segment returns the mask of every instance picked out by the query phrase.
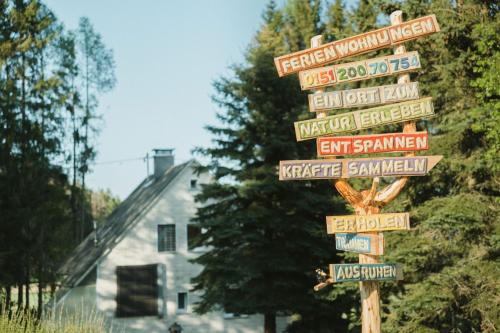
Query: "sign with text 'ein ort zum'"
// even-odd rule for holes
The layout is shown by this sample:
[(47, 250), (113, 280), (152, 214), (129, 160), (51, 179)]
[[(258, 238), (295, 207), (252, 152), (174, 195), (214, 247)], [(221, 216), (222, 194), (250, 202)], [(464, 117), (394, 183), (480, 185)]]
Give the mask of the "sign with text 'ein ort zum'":
[(346, 233), (378, 232), (382, 231), (399, 230), (409, 230), (410, 228), (409, 213), (389, 213), (385, 214), (357, 215), (327, 216), (326, 218), (327, 234)]
[(383, 255), (384, 242), (383, 233), (376, 234), (372, 234), (364, 233), (366, 234), (343, 233), (336, 233), (335, 236), (336, 249), (339, 250), (368, 254), (373, 255)]
[(420, 60), (417, 51), (407, 53), (381, 57), (360, 61), (312, 69), (307, 71), (299, 72), (299, 79), (302, 90), (311, 89), (316, 89), (322, 87), (335, 85), (348, 82), (352, 82), (396, 74), (401, 74), (414, 71), (420, 68)]
[(391, 263), (384, 263), (382, 264), (330, 264), (330, 274), (333, 282), (366, 281), (403, 280), (403, 273), (400, 265)]
[(415, 156), (411, 157), (388, 157), (372, 158), (316, 160), (290, 160), (280, 161), (279, 170), (279, 179), (283, 181), (292, 180), (336, 179), (343, 178), (357, 178), (380, 177), (403, 176), (425, 176), (442, 158), (442, 156)]
[(315, 112), (326, 111), (336, 109), (359, 107), (394, 103), (417, 99), (419, 98), (418, 82), (413, 82), (409, 83), (405, 83), (363, 88), (317, 93), (308, 95), (309, 103), (309, 108), (311, 112)]
[(389, 26), (369, 32), (324, 44), (318, 47), (303, 50), (286, 55), (276, 57), (274, 60), (279, 76), (283, 76), (321, 66), (343, 59), (379, 49), (385, 48), (440, 31), (435, 15), (427, 16), (404, 22), (400, 24)]
[(394, 133), (348, 136), (321, 137), (317, 139), (317, 153), (319, 157), (337, 156), (346, 155), (355, 155), (376, 153), (399, 152), (428, 150), (428, 132), (415, 132), (413, 133)]
[(361, 130), (379, 126), (431, 117), (435, 115), (431, 97), (427, 97), (416, 100), (387, 105), (330, 116), (321, 118), (317, 118), (294, 122), (294, 125), (297, 141), (301, 141), (320, 137)]

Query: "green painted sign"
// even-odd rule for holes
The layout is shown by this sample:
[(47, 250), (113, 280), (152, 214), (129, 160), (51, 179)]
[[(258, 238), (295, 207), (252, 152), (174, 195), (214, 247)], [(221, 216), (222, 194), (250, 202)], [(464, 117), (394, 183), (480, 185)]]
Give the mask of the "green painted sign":
[(382, 264), (330, 264), (330, 272), (333, 282), (365, 281), (403, 280), (403, 273), (400, 265), (391, 263), (384, 263)]

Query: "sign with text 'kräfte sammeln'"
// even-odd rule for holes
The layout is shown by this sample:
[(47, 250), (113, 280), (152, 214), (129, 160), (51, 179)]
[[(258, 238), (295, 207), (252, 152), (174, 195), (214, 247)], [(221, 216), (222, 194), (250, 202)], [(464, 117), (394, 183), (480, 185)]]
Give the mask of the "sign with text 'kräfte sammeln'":
[(403, 273), (400, 265), (391, 263), (384, 263), (382, 264), (330, 264), (330, 271), (332, 282), (366, 281), (403, 280)]
[(409, 213), (389, 213), (385, 214), (357, 215), (327, 216), (326, 218), (327, 234), (346, 233), (378, 232), (382, 231), (399, 230), (409, 230), (410, 228)]
[(317, 153), (319, 157), (323, 157), (347, 155), (356, 155), (376, 153), (399, 152), (412, 151), (427, 150), (429, 146), (428, 143), (428, 132), (415, 132), (413, 133), (394, 133), (348, 136), (321, 137), (317, 139)]
[(370, 79), (388, 75), (401, 74), (414, 71), (420, 68), (420, 60), (417, 52), (410, 52), (402, 54), (382, 57), (349, 63), (317, 68), (301, 72), (299, 74), (300, 85), (302, 90), (313, 89), (344, 83)]
[(372, 234), (364, 233), (366, 234), (343, 233), (336, 233), (335, 236), (336, 249), (339, 250), (354, 252), (375, 255), (383, 255), (384, 239), (382, 233), (378, 234)]
[(311, 112), (317, 112), (348, 108), (369, 106), (394, 103), (417, 99), (419, 98), (418, 82), (412, 82), (410, 83), (405, 83), (363, 88), (346, 90), (334, 91), (311, 94), (308, 95), (309, 103), (309, 108)]
[(312, 139), (320, 137), (361, 130), (379, 126), (431, 117), (434, 115), (434, 110), (431, 97), (427, 97), (416, 100), (387, 105), (330, 116), (322, 118), (318, 118), (295, 122), (294, 124), (297, 141)]
[(325, 44), (318, 47), (311, 48), (285, 55), (277, 57), (274, 60), (279, 76), (287, 75), (312, 68), (322, 66), (343, 59), (378, 49), (385, 48), (440, 31), (435, 15), (431, 15), (419, 18), (358, 35)]

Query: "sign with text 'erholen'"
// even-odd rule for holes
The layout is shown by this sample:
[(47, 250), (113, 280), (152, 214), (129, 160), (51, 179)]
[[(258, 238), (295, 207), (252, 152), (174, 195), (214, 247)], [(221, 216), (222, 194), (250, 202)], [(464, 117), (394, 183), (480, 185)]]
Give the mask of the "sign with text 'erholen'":
[(300, 72), (299, 77), (301, 88), (302, 90), (315, 89), (322, 87), (331, 86), (343, 83), (370, 79), (385, 76), (410, 72), (421, 68), (418, 53), (415, 51), (407, 53), (376, 58), (360, 61), (317, 68)]
[(428, 141), (428, 132), (415, 132), (413, 133), (393, 133), (368, 135), (348, 136), (321, 137), (317, 139), (317, 153), (319, 157), (323, 157), (349, 155), (356, 155), (376, 153), (400, 152), (426, 150), (429, 148)]
[(400, 265), (391, 263), (384, 263), (382, 264), (379, 263), (375, 264), (330, 264), (330, 274), (333, 282), (365, 281), (403, 280), (403, 273)]
[(384, 239), (382, 233), (376, 234), (367, 234), (337, 233), (335, 235), (336, 249), (339, 250), (368, 254), (375, 255), (383, 255)]
[(313, 160), (290, 160), (280, 161), (279, 170), (279, 179), (283, 181), (290, 180), (338, 179), (341, 178), (363, 178), (380, 177), (403, 176), (425, 176), (442, 158), (442, 156), (415, 156), (411, 157), (390, 157), (370, 158), (348, 159), (337, 159), (329, 160), (325, 159)]
[(387, 104), (400, 102), (417, 99), (419, 98), (418, 82), (396, 84), (373, 87), (317, 93), (308, 95), (309, 103), (309, 108), (311, 112), (316, 112), (347, 108), (360, 107), (383, 104)]
[(343, 59), (379, 49), (385, 48), (440, 31), (435, 15), (427, 16), (404, 22), (400, 24), (389, 26), (376, 30), (329, 43), (316, 47), (277, 57), (274, 59), (277, 70), (280, 77), (301, 71), (321, 66)]
[(326, 218), (327, 234), (346, 233), (378, 232), (382, 231), (399, 230), (409, 230), (410, 228), (409, 213), (389, 213), (385, 214), (357, 215), (327, 216)]
[(427, 97), (416, 100), (387, 105), (330, 116), (322, 118), (317, 118), (300, 121), (294, 123), (296, 137), (297, 141), (312, 139), (320, 137), (361, 130), (384, 125), (419, 119), (432, 117), (434, 114), (434, 110), (431, 97)]

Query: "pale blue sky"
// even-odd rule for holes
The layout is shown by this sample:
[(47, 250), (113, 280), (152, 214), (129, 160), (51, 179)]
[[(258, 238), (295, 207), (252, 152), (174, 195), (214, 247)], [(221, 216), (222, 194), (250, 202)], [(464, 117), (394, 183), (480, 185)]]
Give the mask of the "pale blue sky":
[[(97, 163), (141, 157), (153, 148), (175, 147), (176, 162), (182, 162), (191, 158), (190, 150), (197, 145), (209, 145), (210, 135), (202, 126), (214, 123), (217, 107), (211, 102), (210, 95), (214, 92), (210, 82), (224, 74), (230, 73), (228, 66), (236, 62), (242, 62), (244, 52), (261, 23), (261, 15), (268, 0), (215, 0), (171, 1), (149, 0), (145, 1), (107, 0), (45, 0), (46, 4), (51, 8), (68, 29), (77, 28), (79, 16), (87, 16), (101, 35), (106, 45), (113, 49), (116, 63), (117, 87), (101, 99), (100, 110), (104, 117), (104, 123), (98, 141), (98, 152)], [(124, 199), (130, 192), (146, 175), (146, 165), (141, 159), (122, 163), (96, 164), (87, 180), (91, 188), (107, 188)]]

